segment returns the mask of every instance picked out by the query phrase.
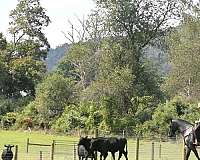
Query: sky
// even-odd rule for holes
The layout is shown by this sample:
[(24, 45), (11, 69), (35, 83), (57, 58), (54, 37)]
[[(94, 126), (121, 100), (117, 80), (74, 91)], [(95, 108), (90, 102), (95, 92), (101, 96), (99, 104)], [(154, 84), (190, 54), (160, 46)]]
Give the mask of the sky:
[[(41, 4), (46, 10), (46, 14), (50, 17), (51, 21), (51, 24), (46, 28), (45, 28), (44, 32), (52, 48), (56, 48), (55, 47), (65, 43), (69, 43), (69, 41), (67, 40), (62, 32), (68, 33), (66, 32), (70, 30), (70, 24), (69, 26), (68, 20), (70, 20), (75, 26), (79, 27), (77, 18), (78, 16), (81, 20), (84, 16), (86, 19), (87, 15), (91, 12), (91, 10), (95, 8), (95, 4), (94, 4), (93, 0), (41, 0)], [(4, 32), (3, 33), (7, 39), (9, 36), (8, 32), (9, 22), (10, 21), (9, 16), (10, 11), (15, 8), (18, 2), (18, 0), (0, 0), (1, 3), (0, 8), (0, 32)]]

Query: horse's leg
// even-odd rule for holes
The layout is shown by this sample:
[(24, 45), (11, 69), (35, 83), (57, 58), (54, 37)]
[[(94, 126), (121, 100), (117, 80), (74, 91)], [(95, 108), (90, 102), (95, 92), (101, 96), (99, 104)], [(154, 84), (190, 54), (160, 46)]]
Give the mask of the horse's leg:
[(184, 158), (186, 158), (183, 160), (188, 160), (191, 152), (191, 149), (188, 147), (186, 147), (186, 154)]
[(193, 147), (192, 150), (194, 153), (197, 159), (200, 160), (200, 158), (196, 149), (196, 147)]

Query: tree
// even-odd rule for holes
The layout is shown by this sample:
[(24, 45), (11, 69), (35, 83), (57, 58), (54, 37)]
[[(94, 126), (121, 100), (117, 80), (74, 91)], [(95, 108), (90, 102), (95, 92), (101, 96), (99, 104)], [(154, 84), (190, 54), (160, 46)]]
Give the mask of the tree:
[(200, 61), (200, 55), (199, 51), (200, 47), (199, 42), (200, 44), (200, 32), (199, 27), (198, 27), (200, 23), (198, 19), (195, 18), (187, 15), (183, 23), (172, 32), (169, 35), (168, 39), (169, 45), (168, 43), (169, 49), (169, 59), (171, 67), (171, 71), (166, 81), (165, 88), (166, 92), (167, 90), (169, 94), (172, 98), (175, 95), (181, 95), (191, 100), (198, 100), (199, 98), (200, 73), (200, 69), (199, 65)]
[[(50, 47), (48, 42), (43, 32), (43, 28), (48, 26), (50, 22), (50, 18), (46, 15), (45, 10), (40, 4), (40, 0), (19, 0), (19, 2), (16, 7), (15, 9), (10, 12), (10, 17), (12, 20), (10, 23), (9, 33), (10, 31), (11, 35), (12, 33), (14, 46), (18, 45), (21, 42), (23, 42), (27, 40), (33, 40), (30, 42), (34, 42), (39, 45), (41, 45), (38, 47), (44, 47), (47, 49)], [(29, 48), (34, 50), (34, 47)], [(40, 49), (42, 48), (37, 48)]]
[(13, 89), (10, 94), (11, 97), (20, 97), (22, 92), (26, 92), (26, 95), (35, 96), (35, 86), (42, 78), (46, 70), (45, 62), (42, 60), (46, 57), (48, 49), (51, 48), (42, 30), (49, 25), (50, 21), (49, 17), (46, 15), (45, 10), (40, 4), (40, 0), (20, 0), (15, 9), (10, 12), (10, 16), (11, 20), (10, 22), (9, 33), (12, 35), (13, 39), (9, 44), (7, 48), (6, 58), (6, 62), (10, 71), (9, 75), (10, 74), (12, 78), (12, 87)]
[(61, 75), (56, 73), (54, 73), (47, 76), (42, 83), (39, 84), (36, 90), (36, 94), (35, 103), (36, 108), (42, 121), (46, 122), (50, 122), (52, 120), (56, 117), (61, 115), (64, 110), (64, 107), (69, 104), (74, 102), (71, 99), (72, 97), (75, 98), (73, 93), (74, 91), (73, 85), (73, 81), (71, 79), (67, 78), (67, 79)]
[(95, 78), (95, 77), (97, 70), (98, 60), (98, 56), (93, 47), (93, 43), (89, 41), (90, 42), (79, 42), (75, 44), (72, 45), (68, 53), (63, 59), (59, 65), (58, 68), (58, 72), (62, 73), (63, 74), (67, 77), (69, 77), (73, 78), (78, 85), (83, 89), (87, 87)]
[(7, 41), (4, 37), (2, 33), (0, 33), (0, 76), (1, 74), (0, 79), (0, 95), (3, 96), (8, 97), (6, 96), (10, 95), (11, 91), (11, 87), (10, 87), (12, 84), (12, 78), (10, 74), (9, 73), (9, 68), (6, 62), (7, 50)]
[(144, 48), (149, 45), (152, 45), (160, 36), (164, 36), (166, 32), (170, 27), (170, 21), (174, 20), (180, 21), (182, 18), (182, 13), (188, 11), (188, 10), (192, 13), (198, 13), (193, 10), (198, 9), (198, 4), (196, 5), (191, 2), (187, 2), (179, 0), (172, 1), (166, 0), (143, 0), (145, 1), (137, 0), (96, 0), (97, 5), (100, 11), (104, 11), (105, 18), (104, 19), (104, 24), (109, 32), (111, 37), (112, 36), (117, 39), (121, 39), (125, 40), (126, 47), (129, 51), (130, 56), (129, 63), (133, 74), (135, 75), (134, 84), (140, 83), (142, 77), (143, 71), (142, 67), (143, 63)]
[(7, 42), (2, 33), (0, 33), (0, 50), (5, 50), (7, 46)]

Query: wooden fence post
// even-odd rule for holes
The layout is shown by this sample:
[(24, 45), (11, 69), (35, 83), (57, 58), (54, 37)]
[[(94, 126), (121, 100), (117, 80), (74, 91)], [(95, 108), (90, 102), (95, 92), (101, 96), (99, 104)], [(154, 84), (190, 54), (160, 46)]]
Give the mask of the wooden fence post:
[(40, 151), (40, 160), (42, 160), (42, 151)]
[(52, 148), (51, 153), (51, 160), (54, 160), (54, 156), (55, 146), (55, 140), (53, 140), (52, 144), (51, 148), (52, 146), (51, 150)]
[(160, 147), (162, 147), (160, 142), (159, 149), (159, 159), (161, 159), (161, 155), (162, 149), (161, 151), (162, 148)]
[(139, 160), (139, 137), (137, 137), (136, 140), (136, 160)]
[(18, 145), (15, 146), (15, 151), (14, 160), (17, 160), (18, 156)]
[(154, 160), (154, 142), (152, 142), (152, 156), (151, 160)]
[(74, 141), (74, 160), (76, 160), (76, 145)]
[(29, 148), (29, 138), (27, 138), (27, 147), (26, 150), (28, 154)]

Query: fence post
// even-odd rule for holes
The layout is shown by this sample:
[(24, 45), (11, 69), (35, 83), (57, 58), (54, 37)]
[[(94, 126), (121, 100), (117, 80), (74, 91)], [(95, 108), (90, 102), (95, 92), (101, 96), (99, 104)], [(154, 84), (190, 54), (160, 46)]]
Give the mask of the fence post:
[(76, 160), (76, 145), (74, 141), (74, 160)]
[(40, 160), (42, 160), (42, 151), (40, 151)]
[(29, 138), (27, 138), (27, 147), (26, 150), (28, 154), (29, 148)]
[(136, 160), (139, 160), (139, 137), (137, 137), (136, 140)]
[(152, 142), (152, 160), (154, 160), (154, 142)]
[(18, 154), (18, 145), (16, 145), (15, 148), (15, 153), (14, 160), (17, 160)]
[(159, 149), (159, 159), (161, 159), (161, 147), (162, 147), (160, 142)]
[(52, 147), (51, 150), (52, 148), (51, 153), (51, 160), (54, 160), (54, 156), (55, 146), (55, 141), (54, 139), (52, 143)]

